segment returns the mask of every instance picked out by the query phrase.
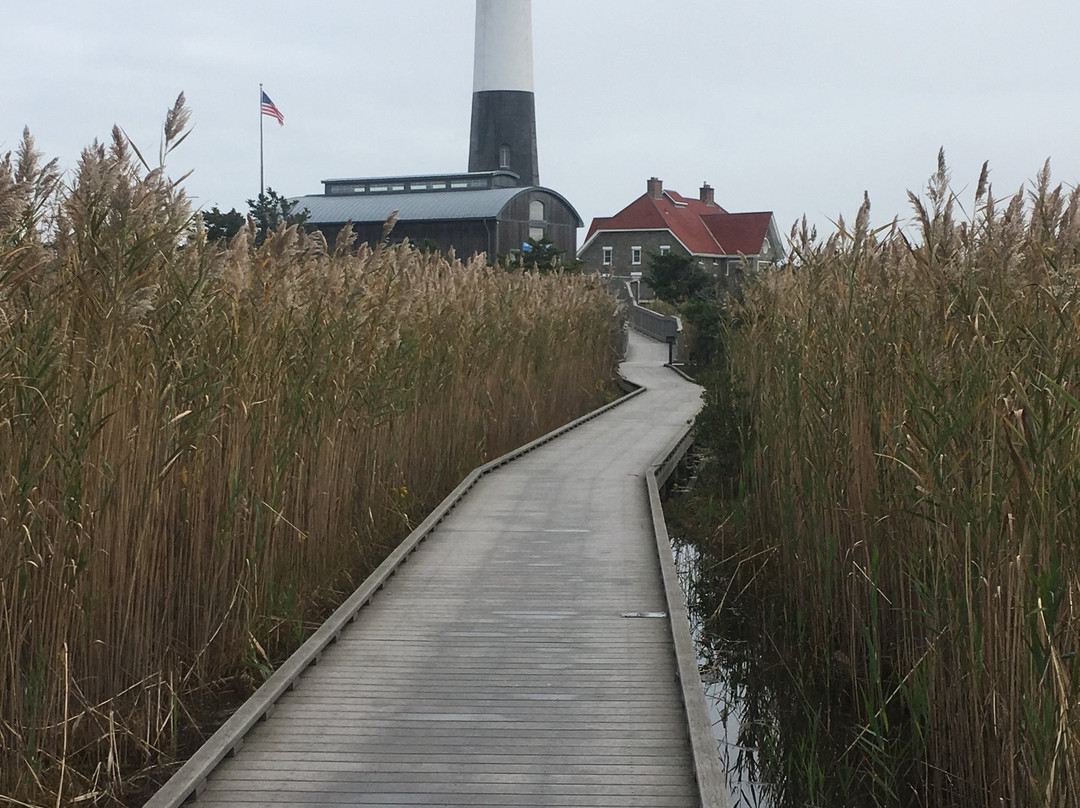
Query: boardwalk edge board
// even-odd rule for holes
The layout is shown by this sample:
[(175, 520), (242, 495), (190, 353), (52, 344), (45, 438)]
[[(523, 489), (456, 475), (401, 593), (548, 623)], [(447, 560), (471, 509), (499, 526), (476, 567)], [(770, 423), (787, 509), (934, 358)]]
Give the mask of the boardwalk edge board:
[[(675, 651), (678, 675), (687, 722), (695, 775), (700, 793), (702, 808), (729, 808), (726, 777), (721, 765), (702, 686), (697, 654), (692, 637), (683, 593), (676, 569), (662, 506), (660, 488), (668, 479), (686, 454), (694, 440), (694, 427), (692, 423), (657, 458), (645, 476), (650, 509)], [(684, 374), (669, 365), (672, 370), (687, 378)]]
[(271, 713), (280, 697), (292, 688), (305, 671), (369, 601), (376, 592), (439, 523), (483, 476), (646, 392), (644, 388), (620, 376), (616, 381), (626, 394), (611, 402), (473, 470), (402, 542), (354, 592), (258, 689), (181, 767), (145, 804), (143, 808), (177, 808), (198, 795), (212, 771), (225, 759), (238, 750), (248, 732)]

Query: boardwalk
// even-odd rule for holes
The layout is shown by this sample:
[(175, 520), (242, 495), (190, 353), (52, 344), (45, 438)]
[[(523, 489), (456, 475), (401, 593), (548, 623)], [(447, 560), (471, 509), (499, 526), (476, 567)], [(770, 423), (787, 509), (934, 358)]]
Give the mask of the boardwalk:
[(699, 408), (698, 389), (663, 367), (668, 347), (634, 336), (623, 374), (649, 391), (484, 477), (438, 527), (283, 698), (270, 717), (248, 732), (240, 751), (211, 773), (194, 806), (321, 805), (390, 806), (700, 806), (669, 621), (656, 615), (667, 611), (644, 480), (648, 464), (683, 430)]

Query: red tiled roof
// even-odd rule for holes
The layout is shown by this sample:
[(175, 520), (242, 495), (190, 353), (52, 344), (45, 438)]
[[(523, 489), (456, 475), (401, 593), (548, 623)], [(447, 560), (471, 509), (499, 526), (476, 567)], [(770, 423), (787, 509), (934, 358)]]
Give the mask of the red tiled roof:
[(768, 212), (754, 212), (756, 213), (716, 214), (702, 216), (702, 222), (722, 248), (724, 255), (756, 255), (760, 253), (773, 215)]
[(638, 231), (669, 230), (692, 253), (698, 255), (754, 255), (759, 254), (772, 217), (772, 213), (731, 214), (718, 205), (709, 205), (695, 198), (687, 198), (676, 192), (665, 190), (659, 199), (646, 193), (614, 216), (594, 218), (586, 238), (586, 243), (596, 232), (626, 230)]

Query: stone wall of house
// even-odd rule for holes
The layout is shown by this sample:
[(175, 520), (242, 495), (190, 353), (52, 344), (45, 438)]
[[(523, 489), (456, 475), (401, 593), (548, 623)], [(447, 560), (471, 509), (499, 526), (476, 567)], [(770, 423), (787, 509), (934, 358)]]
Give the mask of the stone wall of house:
[[(667, 246), (671, 253), (686, 255), (688, 251), (676, 240), (670, 231), (639, 231), (623, 232), (601, 232), (578, 257), (584, 262), (583, 272), (597, 272), (615, 278), (638, 278), (649, 273), (650, 254), (659, 254), (662, 247)], [(699, 267), (715, 278), (718, 290), (730, 293), (738, 290), (747, 274), (754, 272), (760, 263), (773, 261), (777, 258), (775, 248), (771, 245), (766, 256), (748, 256), (745, 260), (740, 256), (717, 257), (701, 256), (696, 258)], [(632, 261), (632, 251), (634, 247), (641, 247), (641, 263), (636, 265)], [(611, 265), (603, 265), (604, 247), (610, 247), (612, 251)], [(646, 299), (652, 294), (643, 283), (634, 287), (641, 290), (640, 299)]]
[[(621, 277), (633, 277), (634, 273), (645, 273), (649, 270), (650, 254), (659, 254), (662, 247), (668, 247), (671, 253), (687, 255), (686, 250), (669, 231), (659, 231), (608, 232), (599, 234), (588, 247), (579, 256), (585, 265), (583, 270)], [(612, 261), (610, 265), (603, 265), (604, 247), (612, 248)], [(641, 247), (641, 260), (639, 264), (633, 264), (633, 247)]]

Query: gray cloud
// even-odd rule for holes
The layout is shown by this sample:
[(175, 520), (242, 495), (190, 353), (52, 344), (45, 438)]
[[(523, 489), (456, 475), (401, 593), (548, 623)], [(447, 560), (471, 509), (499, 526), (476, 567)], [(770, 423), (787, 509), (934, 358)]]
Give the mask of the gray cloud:
[[(907, 214), (906, 189), (920, 189), (944, 146), (958, 189), (975, 184), (982, 161), (990, 160), (997, 194), (1012, 193), (1052, 157), (1055, 177), (1072, 184), (1080, 173), (1074, 32), (1080, 28), (1080, 4), (1061, 1), (911, 0), (903, 5), (832, 0), (811, 4), (765, 0), (719, 3), (702, 0), (534, 0), (536, 72), (541, 181), (569, 197), (585, 219), (611, 214), (640, 194), (651, 174), (689, 194), (707, 179), (729, 210), (774, 210), (783, 231), (802, 213), (822, 228), (839, 213), (852, 217), (867, 189), (877, 224)], [(5, 10), (5, 46), (0, 55), (0, 152), (13, 148), (27, 123), (45, 152), (71, 168), (83, 147), (118, 123), (146, 150), (156, 154), (160, 123), (179, 90), (188, 94), (196, 130), (174, 158), (174, 174), (195, 170), (186, 187), (200, 204), (242, 208), (258, 191), (259, 82), (287, 116), (285, 128), (266, 119), (267, 184), (288, 195), (318, 192), (322, 178), (458, 170), (466, 168), (472, 67), (473, 3), (468, 0), (335, 1), (309, 7), (272, 0), (255, 5), (199, 0), (162, 8), (117, 0), (101, 3), (46, 0)]]

